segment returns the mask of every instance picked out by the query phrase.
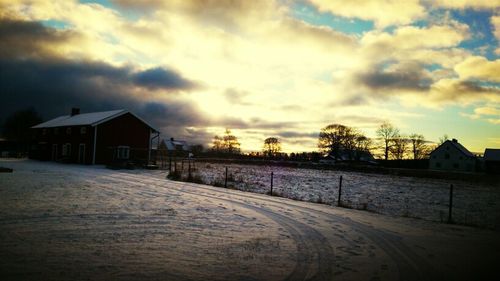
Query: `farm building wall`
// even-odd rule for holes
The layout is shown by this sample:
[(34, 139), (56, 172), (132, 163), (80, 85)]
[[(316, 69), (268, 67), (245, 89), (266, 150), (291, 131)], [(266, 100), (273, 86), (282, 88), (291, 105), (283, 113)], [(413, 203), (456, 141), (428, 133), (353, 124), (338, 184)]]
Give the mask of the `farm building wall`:
[(91, 164), (92, 162), (93, 130), (91, 126), (66, 126), (64, 127), (44, 128), (34, 129), (33, 138), (30, 148), (29, 157), (33, 159), (59, 161), (73, 163)]
[(145, 164), (148, 160), (149, 147), (150, 143), (151, 129), (148, 125), (130, 113), (127, 113), (123, 115), (110, 120), (101, 124), (97, 125), (97, 138), (95, 162), (97, 164), (106, 164), (121, 160), (117, 156), (117, 147), (129, 147), (129, 155), (128, 160), (138, 163)]
[(435, 170), (460, 171), (471, 172), (475, 172), (476, 159), (473, 157), (469, 157), (465, 155), (457, 148), (450, 142), (446, 142), (432, 152), (429, 161), (429, 168)]

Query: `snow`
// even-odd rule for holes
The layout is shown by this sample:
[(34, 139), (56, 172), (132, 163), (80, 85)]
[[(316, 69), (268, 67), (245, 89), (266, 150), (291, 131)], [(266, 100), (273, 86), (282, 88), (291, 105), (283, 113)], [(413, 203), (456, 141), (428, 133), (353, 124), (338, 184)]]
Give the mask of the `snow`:
[(32, 127), (33, 128), (45, 128), (67, 126), (92, 125), (101, 121), (127, 112), (121, 108), (120, 110), (115, 110), (109, 111), (88, 113), (78, 114), (73, 116), (69, 115), (61, 116), (45, 122)]
[[(275, 222), (258, 213), (248, 211), (230, 203), (181, 192), (177, 187), (156, 186), (140, 182), (151, 177), (165, 177), (164, 172), (148, 171), (147, 177), (141, 178), (142, 171), (134, 171), (125, 175), (118, 171), (112, 171), (100, 166), (84, 166), (59, 164), (48, 162), (1, 160), (0, 166), (14, 168), (14, 173), (0, 174), (0, 263), (1, 267), (0, 280), (6, 274), (14, 279), (34, 280), (213, 280), (210, 276), (217, 276), (216, 280), (249, 279), (251, 275), (260, 280), (278, 280), (293, 268), (296, 248), (291, 239), (281, 241), (280, 237), (289, 234), (284, 230), (279, 230)], [(261, 269), (259, 264), (264, 261), (271, 262), (278, 268)]]
[[(196, 164), (196, 172), (204, 183), (213, 185), (224, 186), (225, 166), (228, 166), (228, 187), (240, 190), (261, 193), (265, 193), (270, 191), (271, 172), (273, 172), (273, 192), (280, 196), (297, 200), (337, 205), (339, 180), (343, 176), (341, 196), (341, 204), (347, 207), (396, 216), (410, 217), (442, 222), (448, 220), (449, 196), (450, 183), (454, 185), (452, 218), (455, 223), (493, 228), (500, 228), (500, 184), (482, 183), (433, 179), (353, 172), (290, 168), (286, 167), (206, 163), (201, 162)], [(187, 167), (184, 167), (183, 176), (187, 175)]]
[[(497, 260), (500, 244), (498, 232), (461, 226), (435, 223), (407, 218), (384, 216), (368, 212), (309, 203), (229, 189), (165, 180), (166, 171), (142, 170), (108, 170), (101, 166), (85, 166), (23, 160), (0, 160), (0, 166), (14, 168), (14, 173), (0, 173), (0, 280), (312, 280), (409, 280), (418, 275), (423, 280), (440, 280), (439, 276), (454, 280), (484, 280), (497, 273)], [(320, 182), (326, 197), (334, 189), (339, 173), (319, 171), (231, 165), (229, 171), (242, 180), (248, 177), (260, 180), (261, 185), (247, 184), (249, 190), (265, 192), (270, 171), (277, 173), (277, 191), (313, 198)], [(382, 186), (397, 178), (342, 172), (346, 179), (346, 198), (356, 196), (348, 194), (354, 179), (372, 179)], [(199, 172), (214, 170), (219, 175), (224, 166), (213, 164), (204, 168), (197, 162)], [(421, 179), (413, 179), (412, 186), (417, 186)], [(330, 181), (320, 180), (328, 174)], [(289, 190), (282, 185), (290, 182)]]

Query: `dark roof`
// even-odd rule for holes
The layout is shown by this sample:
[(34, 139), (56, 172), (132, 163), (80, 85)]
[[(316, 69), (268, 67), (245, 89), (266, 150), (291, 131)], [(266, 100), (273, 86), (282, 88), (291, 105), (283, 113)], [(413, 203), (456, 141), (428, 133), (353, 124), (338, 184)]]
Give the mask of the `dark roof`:
[(165, 139), (161, 142), (165, 144), (166, 149), (171, 151), (178, 150), (178, 146), (179, 147), (184, 151), (190, 151), (190, 148), (186, 141), (180, 140), (165, 140)]
[(484, 160), (487, 161), (500, 161), (500, 149), (496, 149), (486, 148), (484, 154)]
[(446, 144), (450, 144), (456, 148), (464, 155), (467, 157), (471, 157), (473, 158), (476, 156), (468, 150), (454, 139), (455, 140), (448, 140), (446, 141), (435, 149), (435, 150), (431, 152), (431, 154), (439, 149), (444, 145)]
[(102, 123), (123, 115), (129, 113), (140, 120), (152, 129), (157, 132), (159, 131), (150, 125), (145, 121), (131, 112), (123, 109), (107, 111), (100, 112), (86, 113), (74, 115), (66, 115), (58, 117), (34, 126), (31, 128), (48, 128), (70, 126), (83, 126), (85, 125), (96, 126)]

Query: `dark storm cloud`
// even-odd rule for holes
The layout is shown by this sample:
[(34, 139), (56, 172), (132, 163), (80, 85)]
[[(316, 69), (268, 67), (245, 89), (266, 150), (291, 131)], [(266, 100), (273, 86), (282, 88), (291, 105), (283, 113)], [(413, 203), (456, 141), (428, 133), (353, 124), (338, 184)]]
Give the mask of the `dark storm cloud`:
[(355, 81), (375, 90), (411, 90), (422, 91), (429, 90), (433, 80), (426, 76), (421, 65), (415, 64), (398, 65), (395, 69), (389, 70), (385, 70), (380, 67), (376, 67), (374, 70), (357, 74)]
[[(66, 59), (51, 51), (52, 48), (78, 38), (79, 34), (69, 31), (61, 31), (43, 26), (39, 23), (7, 20), (0, 20), (0, 123), (7, 116), (17, 110), (33, 107), (47, 120), (58, 116), (68, 114), (71, 107), (79, 107), (84, 112), (102, 111), (123, 108), (134, 112), (161, 130), (173, 135), (182, 131), (184, 126), (194, 126), (206, 123), (207, 118), (190, 103), (180, 100), (175, 93), (181, 90), (191, 89), (195, 84), (172, 70), (159, 67), (137, 73), (130, 67), (116, 67), (103, 62), (81, 60), (77, 61)], [(138, 87), (147, 90), (159, 90), (165, 92), (169, 100), (166, 104), (155, 102), (152, 96), (138, 97), (136, 91)]]
[(51, 61), (20, 61), (16, 60), (10, 61), (0, 60), (0, 83), (1, 87), (0, 106), (0, 115), (6, 115), (16, 110), (33, 105), (46, 118), (52, 118), (56, 116), (66, 114), (71, 107), (80, 107), (85, 112), (124, 108), (134, 111), (138, 114), (153, 119), (157, 126), (172, 125), (193, 125), (205, 122), (205, 120), (191, 104), (173, 100), (167, 105), (139, 100), (131, 93), (130, 70), (126, 68), (116, 68), (103, 63), (77, 63), (65, 60)]
[(24, 58), (42, 57), (51, 55), (50, 49), (49, 47), (65, 42), (76, 39), (79, 36), (74, 32), (66, 30), (57, 30), (46, 27), (41, 24), (36, 22), (20, 21), (16, 20), (2, 19), (0, 22), (0, 58), (8, 58), (12, 59), (17, 57)]
[(177, 73), (171, 70), (168, 70), (163, 68), (157, 67), (140, 72), (133, 75), (132, 78), (135, 84), (141, 86), (145, 87), (149, 89), (167, 89), (165, 90), (174, 89), (189, 89), (194, 87), (193, 83), (185, 79)]
[(288, 131), (282, 131), (277, 133), (277, 135), (283, 138), (318, 138), (319, 132), (306, 132)]

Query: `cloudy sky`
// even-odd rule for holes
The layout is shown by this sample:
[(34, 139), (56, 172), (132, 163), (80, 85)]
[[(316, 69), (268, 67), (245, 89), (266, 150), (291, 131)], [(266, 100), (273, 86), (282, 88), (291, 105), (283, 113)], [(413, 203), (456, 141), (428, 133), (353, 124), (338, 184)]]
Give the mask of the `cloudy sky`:
[(282, 140), (284, 151), (316, 151), (318, 130), (330, 123), (339, 123), (358, 128), (372, 138), (381, 122), (390, 121), (406, 133), (420, 133), (433, 142), (445, 134), (457, 139), (472, 151), (481, 152), (486, 147), (500, 147), (500, 0), (438, 0), (434, 1), (362, 0), (352, 1), (318, 0), (257, 0), (247, 1), (225, 0), (178, 0), (162, 1), (106, 0), (102, 1), (46, 0), (0, 0), (0, 121), (13, 111), (32, 106), (46, 119), (65, 114), (73, 107), (80, 107), (83, 112), (124, 108), (131, 110), (160, 128), (164, 136), (205, 143), (228, 127), (239, 137), (244, 151), (260, 151), (265, 137), (276, 136)]

